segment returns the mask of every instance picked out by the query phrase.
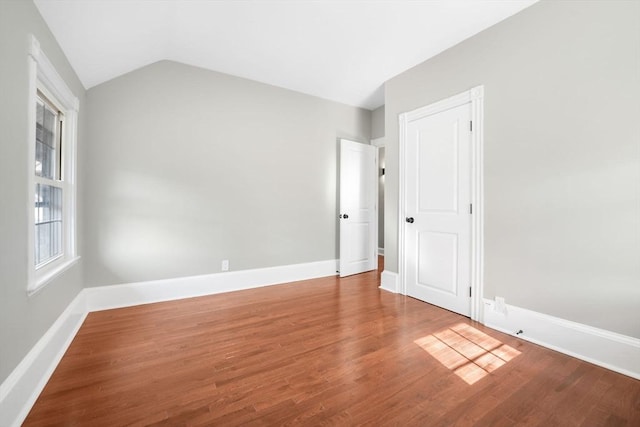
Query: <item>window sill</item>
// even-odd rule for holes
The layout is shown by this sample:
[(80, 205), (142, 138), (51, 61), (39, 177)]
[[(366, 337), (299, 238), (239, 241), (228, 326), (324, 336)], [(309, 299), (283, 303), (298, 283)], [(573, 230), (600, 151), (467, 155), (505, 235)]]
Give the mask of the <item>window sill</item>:
[(45, 273), (40, 275), (36, 273), (36, 277), (35, 282), (33, 287), (27, 291), (28, 296), (31, 296), (35, 294), (45, 287), (48, 284), (79, 261), (81, 257), (79, 255), (62, 262), (58, 265)]

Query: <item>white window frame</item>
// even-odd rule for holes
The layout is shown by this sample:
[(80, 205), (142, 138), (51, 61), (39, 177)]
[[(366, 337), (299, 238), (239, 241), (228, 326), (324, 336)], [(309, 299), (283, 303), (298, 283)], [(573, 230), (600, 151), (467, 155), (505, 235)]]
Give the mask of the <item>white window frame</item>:
[[(38, 291), (78, 261), (76, 234), (76, 160), (77, 118), (79, 107), (79, 100), (68, 87), (41, 49), (38, 40), (31, 34), (29, 40), (28, 63), (29, 83), (27, 120), (28, 124), (27, 141), (28, 150), (27, 163), (28, 182), (27, 204), (28, 226), (28, 278), (27, 291), (30, 296)], [(60, 185), (63, 190), (63, 198), (62, 255), (36, 268), (35, 261), (35, 217), (34, 200), (36, 180), (35, 170), (36, 110), (37, 94), (39, 90), (57, 105), (64, 116), (64, 127), (62, 131), (61, 164), (62, 168)]]

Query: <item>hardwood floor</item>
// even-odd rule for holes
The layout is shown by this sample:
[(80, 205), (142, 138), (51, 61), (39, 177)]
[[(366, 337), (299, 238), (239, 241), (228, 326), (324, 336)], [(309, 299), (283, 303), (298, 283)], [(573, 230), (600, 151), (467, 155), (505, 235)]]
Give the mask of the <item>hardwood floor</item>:
[(342, 279), (331, 277), (245, 291), (90, 313), (26, 420), (26, 426), (215, 425), (304, 425), (501, 426), (524, 425), (559, 426), (640, 426), (640, 381), (636, 380), (492, 330), (453, 313), (416, 300), (378, 290), (379, 273), (373, 272)]

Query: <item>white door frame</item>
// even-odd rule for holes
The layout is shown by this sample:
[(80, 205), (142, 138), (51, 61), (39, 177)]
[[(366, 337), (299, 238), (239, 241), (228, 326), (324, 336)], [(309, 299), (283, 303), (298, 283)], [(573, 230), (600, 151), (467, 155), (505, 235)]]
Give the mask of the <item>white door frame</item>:
[(380, 138), (371, 139), (371, 145), (380, 148), (384, 148), (386, 144), (386, 140), (385, 137), (378, 137)]
[[(372, 146), (378, 147), (378, 173), (380, 174), (383, 169), (380, 164), (380, 149), (386, 149), (386, 137), (378, 137), (370, 141)], [(380, 206), (377, 202), (377, 222), (378, 229), (380, 226), (380, 214), (381, 210), (384, 214), (384, 206)], [(378, 247), (378, 256), (384, 256), (384, 247)], [(378, 187), (378, 200), (379, 202), (380, 188), (380, 175), (378, 175), (378, 181), (377, 179)], [(386, 189), (383, 184), (383, 195)], [(378, 240), (381, 234), (378, 231)]]
[(472, 291), (470, 316), (472, 320), (483, 322), (482, 301), (483, 290), (484, 244), (483, 222), (484, 205), (483, 182), (483, 104), (484, 90), (483, 86), (477, 86), (467, 91), (429, 105), (399, 115), (399, 192), (398, 215), (398, 260), (400, 293), (407, 296), (405, 241), (405, 226), (404, 221), (406, 209), (406, 159), (407, 125), (411, 122), (464, 104), (471, 103), (471, 118), (472, 122), (471, 143), (471, 201), (473, 208), (471, 219), (471, 271), (470, 284)]

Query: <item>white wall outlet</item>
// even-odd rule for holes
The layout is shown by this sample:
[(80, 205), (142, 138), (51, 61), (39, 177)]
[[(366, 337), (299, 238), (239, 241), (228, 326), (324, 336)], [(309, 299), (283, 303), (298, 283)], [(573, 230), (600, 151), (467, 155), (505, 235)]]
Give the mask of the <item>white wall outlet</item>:
[(221, 271), (229, 271), (229, 260), (222, 260), (221, 267)]
[(504, 297), (500, 297), (496, 296), (495, 298), (494, 309), (497, 312), (502, 313), (506, 313), (506, 306)]

